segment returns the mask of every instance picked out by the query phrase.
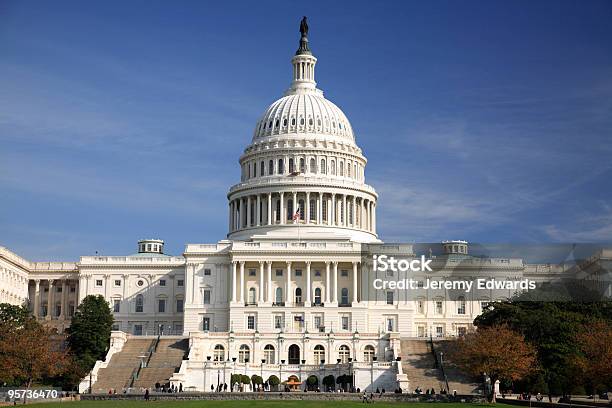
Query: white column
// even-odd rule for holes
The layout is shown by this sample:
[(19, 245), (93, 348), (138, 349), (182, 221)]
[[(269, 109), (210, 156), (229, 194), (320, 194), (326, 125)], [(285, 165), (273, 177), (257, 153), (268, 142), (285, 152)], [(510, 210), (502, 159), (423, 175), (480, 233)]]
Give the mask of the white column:
[(260, 305), (264, 303), (264, 290), (265, 292), (264, 285), (264, 263), (263, 261), (259, 261), (260, 270), (259, 277), (259, 301)]
[(330, 221), (330, 225), (335, 225), (336, 223), (336, 206), (335, 193), (332, 193), (331, 202), (331, 210), (329, 219)]
[(267, 302), (270, 303), (274, 301), (273, 299), (273, 295), (272, 290), (273, 292), (272, 283), (272, 262), (270, 261), (266, 261), (267, 267)]
[(373, 223), (372, 228), (372, 232), (376, 233), (376, 205), (377, 204), (373, 203), (372, 213)]
[(334, 261), (333, 264), (333, 281), (332, 302), (336, 304), (337, 304), (338, 279), (338, 262)]
[[(293, 203), (292, 212), (291, 210), (292, 215), (295, 214), (295, 213), (299, 207), (298, 205), (297, 198), (297, 192), (293, 192)], [(299, 223), (299, 218), (298, 221)], [(300, 216), (301, 218), (301, 215)]]
[(247, 219), (246, 223), (247, 229), (249, 226), (250, 228), (252, 224), (251, 213), (251, 196), (248, 196), (247, 201), (247, 208), (246, 215)]
[(236, 261), (232, 261), (232, 265), (231, 280), (232, 289), (231, 302), (236, 302), (237, 296), (236, 290), (237, 272), (237, 263)]
[(60, 314), (60, 319), (65, 319), (65, 312), (66, 292), (66, 281), (62, 279), (62, 293), (61, 297)]
[(347, 197), (345, 193), (343, 196), (343, 206), (342, 204), (343, 220), (342, 225), (346, 227), (349, 223), (348, 224)]
[(256, 222), (256, 226), (260, 226), (261, 224), (261, 198), (259, 194), (258, 193), (256, 200)]
[(245, 263), (244, 261), (240, 261), (240, 301), (241, 305), (244, 305), (245, 300), (244, 295), (245, 290), (244, 281), (244, 273)]
[(267, 208), (267, 225), (271, 225), (272, 223), (272, 193), (268, 193)]
[(355, 227), (357, 223), (357, 214), (356, 209), (357, 211), (356, 201), (356, 197), (354, 196), (352, 196), (351, 204), (352, 206), (352, 212), (351, 210), (352, 215), (351, 226)]
[(284, 213), (285, 213), (284, 206), (284, 192), (280, 192), (280, 217), (279, 215), (280, 224), (285, 224), (285, 217), (286, 217)]
[(308, 224), (310, 221), (310, 193), (308, 192), (306, 192), (305, 211), (305, 222)]
[(49, 320), (51, 319), (53, 304), (53, 295), (54, 281), (52, 280), (48, 280), (49, 285), (48, 286), (47, 307), (47, 312), (46, 319)]
[(228, 205), (229, 220), (228, 221), (228, 229), (231, 233), (232, 229), (232, 202), (230, 201)]
[(353, 262), (352, 267), (353, 265), (353, 277), (352, 275), (353, 281), (353, 290), (352, 303), (357, 305), (358, 301), (358, 279), (357, 281), (358, 275), (358, 264), (357, 262)]
[(322, 199), (323, 195), (322, 193), (318, 193), (317, 206), (317, 218), (316, 223), (320, 225), (321, 223), (322, 225)]
[(328, 304), (332, 301), (330, 296), (331, 292), (330, 287), (330, 263), (331, 262), (327, 261), (325, 262), (326, 266), (326, 273), (325, 294), (325, 303)]
[(34, 312), (34, 316), (39, 319), (40, 309), (40, 279), (36, 279), (35, 282), (35, 287)]
[(311, 306), (311, 262), (307, 260), (306, 265), (306, 306), (309, 307)]
[(288, 306), (292, 304), (293, 296), (292, 297), (291, 276), (291, 262), (286, 262), (287, 270), (286, 293), (286, 297), (285, 305)]

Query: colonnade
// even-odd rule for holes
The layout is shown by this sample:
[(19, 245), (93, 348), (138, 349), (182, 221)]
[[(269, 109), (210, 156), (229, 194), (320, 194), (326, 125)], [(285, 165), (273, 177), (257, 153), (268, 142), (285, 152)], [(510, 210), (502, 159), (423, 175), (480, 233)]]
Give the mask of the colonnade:
[[(34, 285), (33, 308), (33, 313), (36, 318), (43, 318), (47, 320), (54, 318), (63, 319), (71, 318), (76, 308), (78, 300), (77, 280), (55, 279), (33, 279)], [(44, 302), (44, 288), (48, 288), (46, 296), (46, 309), (41, 309), (41, 303)], [(59, 310), (54, 309), (59, 304)]]
[[(287, 192), (246, 195), (229, 200), (229, 231), (235, 231), (247, 228), (271, 225), (280, 225), (296, 223), (344, 227), (364, 230), (375, 233), (376, 229), (376, 202), (370, 199), (353, 195), (313, 192), (299, 192), (292, 191)], [(299, 206), (300, 211), (297, 219), (293, 220)]]
[(15, 271), (8, 268), (0, 268), (0, 303), (7, 303), (16, 305), (20, 305), (27, 300), (27, 278)]
[[(333, 306), (338, 306), (338, 295), (340, 291), (338, 285), (338, 279), (339, 263), (335, 261), (326, 261), (318, 264), (325, 264), (324, 291), (321, 287), (320, 299), (315, 299), (315, 289), (312, 278), (313, 266), (311, 261), (301, 262), (286, 261), (281, 263), (274, 262), (274, 269), (272, 261), (259, 261), (256, 273), (258, 282), (257, 299), (246, 299), (247, 287), (245, 283), (245, 268), (247, 268), (245, 261), (232, 261), (231, 280), (231, 299), (232, 303), (249, 304), (267, 304), (281, 306), (319, 306), (326, 304)], [(351, 262), (351, 291), (347, 290), (347, 299), (341, 299), (340, 306), (349, 306), (360, 303), (359, 292), (359, 274), (360, 262)], [(272, 276), (273, 270), (281, 269), (283, 276), (284, 295), (281, 300), (277, 298), (274, 289)], [(300, 296), (302, 300), (298, 302), (295, 289), (299, 288), (303, 291)], [(298, 270), (302, 272), (301, 279), (294, 273)]]

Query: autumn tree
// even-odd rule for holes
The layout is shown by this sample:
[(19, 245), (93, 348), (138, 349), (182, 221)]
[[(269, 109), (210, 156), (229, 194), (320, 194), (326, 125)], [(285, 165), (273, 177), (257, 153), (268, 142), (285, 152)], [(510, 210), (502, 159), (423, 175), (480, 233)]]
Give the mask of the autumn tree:
[(575, 360), (577, 366), (584, 377), (595, 389), (594, 392), (599, 387), (605, 389), (612, 385), (612, 325), (604, 321), (598, 321), (588, 325), (584, 325), (581, 331), (576, 334), (576, 342), (579, 353)]
[[(490, 377), (492, 385), (498, 380), (514, 381), (518, 380), (533, 372), (536, 362), (536, 352), (534, 347), (527, 343), (522, 335), (513, 331), (505, 325), (482, 328), (457, 339), (454, 344), (449, 347), (450, 359), (460, 368), (474, 376), (481, 376), (484, 372)], [(495, 401), (494, 392), (491, 398)]]
[[(6, 312), (18, 318), (0, 322), (0, 375), (0, 382), (22, 386), (29, 389), (33, 383), (39, 381), (43, 378), (62, 374), (68, 369), (70, 361), (66, 351), (59, 350), (57, 343), (51, 341), (51, 330), (46, 328), (37, 322), (35, 318), (28, 314), (24, 315), (18, 310), (3, 306), (2, 313)], [(16, 311), (17, 315), (11, 314)]]

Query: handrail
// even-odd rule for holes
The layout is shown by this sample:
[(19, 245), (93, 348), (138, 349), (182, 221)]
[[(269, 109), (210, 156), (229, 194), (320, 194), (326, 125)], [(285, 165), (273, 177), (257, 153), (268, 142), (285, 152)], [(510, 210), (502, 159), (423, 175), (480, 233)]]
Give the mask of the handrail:
[(446, 372), (445, 373), (444, 366), (442, 357), (441, 354), (439, 359), (438, 356), (435, 351), (433, 339), (431, 335), (430, 334), (430, 338), (431, 350), (434, 357), (435, 363), (436, 368), (440, 369), (443, 377), (446, 388), (446, 392), (449, 393), (450, 389)]

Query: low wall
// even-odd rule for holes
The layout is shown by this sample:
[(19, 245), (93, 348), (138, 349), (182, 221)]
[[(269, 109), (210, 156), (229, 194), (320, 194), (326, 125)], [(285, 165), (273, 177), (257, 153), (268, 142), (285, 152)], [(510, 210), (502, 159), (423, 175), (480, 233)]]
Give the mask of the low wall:
[[(261, 392), (257, 393), (249, 392), (194, 393), (190, 392), (183, 392), (179, 393), (150, 393), (150, 400), (304, 400), (327, 401), (360, 401), (363, 394), (353, 393), (329, 393), (307, 392)], [(477, 395), (458, 395), (454, 397), (450, 395), (438, 395), (432, 396), (405, 394), (386, 393), (381, 396), (374, 394), (374, 401), (397, 402), (483, 402), (482, 397)], [(144, 399), (144, 394), (85, 394), (81, 395), (81, 400), (135, 400)]]
[(571, 400), (571, 403), (561, 403), (555, 402), (551, 403), (546, 400), (549, 399), (545, 396), (543, 401), (539, 402), (532, 398), (531, 400), (521, 400), (510, 398), (496, 398), (496, 401), (499, 402), (511, 405), (525, 406), (543, 408), (566, 408), (587, 407), (595, 407), (600, 408), (603, 406), (612, 406), (612, 403), (595, 402), (583, 401)]

